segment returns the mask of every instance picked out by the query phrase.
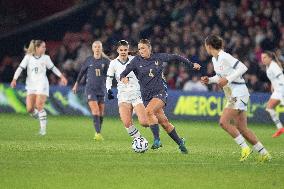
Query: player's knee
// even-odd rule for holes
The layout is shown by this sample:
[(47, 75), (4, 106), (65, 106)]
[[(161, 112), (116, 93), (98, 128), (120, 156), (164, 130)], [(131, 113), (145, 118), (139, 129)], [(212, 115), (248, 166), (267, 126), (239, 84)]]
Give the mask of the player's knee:
[(152, 109), (146, 108), (145, 112), (146, 110), (146, 115), (149, 116), (153, 116), (154, 115), (154, 111)]
[(96, 111), (93, 111), (91, 112), (93, 116), (100, 116), (100, 113)]

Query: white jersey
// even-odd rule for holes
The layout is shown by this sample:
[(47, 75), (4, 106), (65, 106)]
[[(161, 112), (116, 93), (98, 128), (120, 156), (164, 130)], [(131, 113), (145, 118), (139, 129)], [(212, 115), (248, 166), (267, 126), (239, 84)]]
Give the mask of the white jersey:
[(267, 69), (266, 72), (267, 76), (271, 82), (272, 86), (274, 90), (274, 91), (278, 91), (283, 93), (284, 91), (284, 77), (283, 72), (279, 65), (274, 61), (272, 61), (268, 67), (267, 65)]
[(131, 72), (126, 76), (129, 78), (129, 82), (128, 84), (124, 84), (124, 83), (120, 81), (120, 74), (124, 71), (126, 67), (134, 57), (135, 56), (128, 56), (128, 61), (124, 63), (122, 62), (117, 58), (111, 61), (108, 69), (107, 74), (106, 86), (107, 90), (111, 89), (112, 83), (112, 78), (115, 78), (116, 79), (118, 84), (117, 83), (118, 95), (119, 95), (123, 93), (128, 93), (128, 96), (130, 92), (135, 92), (139, 91), (140, 93), (140, 86), (138, 82), (138, 80), (133, 72)]
[(28, 91), (29, 90), (34, 89), (40, 87), (38, 86), (44, 87), (48, 87), (49, 85), (49, 83), (46, 75), (46, 71), (47, 69), (51, 69), (55, 66), (48, 55), (42, 55), (42, 56), (38, 58), (31, 55), (27, 54), (22, 61), (19, 66), (20, 67), (23, 69), (27, 69), (26, 87)]
[(228, 80), (228, 84), (225, 86), (223, 88), (225, 94), (228, 98), (232, 97), (249, 96), (248, 88), (247, 87), (245, 83), (245, 81), (241, 75), (237, 77), (230, 77), (236, 74), (236, 70), (239, 66), (243, 69), (244, 73), (247, 69), (244, 64), (240, 62), (240, 61), (222, 50), (218, 53), (218, 58), (213, 57), (212, 60), (214, 68), (216, 75), (217, 79), (226, 77)]

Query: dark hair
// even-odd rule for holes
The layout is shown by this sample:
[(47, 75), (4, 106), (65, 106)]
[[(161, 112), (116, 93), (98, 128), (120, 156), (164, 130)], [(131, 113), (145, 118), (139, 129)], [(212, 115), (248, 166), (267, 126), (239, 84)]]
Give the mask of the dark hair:
[(147, 46), (151, 48), (151, 44), (150, 40), (146, 39), (140, 39), (139, 43), (137, 44), (141, 43), (142, 44), (146, 44)]
[(269, 55), (267, 56), (269, 57), (274, 60), (275, 60), (275, 62), (279, 65), (282, 70), (283, 68), (282, 63), (280, 61), (277, 56), (275, 52), (269, 51), (267, 50), (262, 53)]
[(206, 45), (210, 45), (211, 46), (215, 49), (222, 49), (223, 47), (223, 39), (220, 37), (216, 35), (210, 35), (206, 37), (205, 42)]
[(121, 46), (129, 46), (129, 45), (128, 41), (124, 40), (120, 40), (119, 42), (118, 40), (117, 47), (117, 48)]

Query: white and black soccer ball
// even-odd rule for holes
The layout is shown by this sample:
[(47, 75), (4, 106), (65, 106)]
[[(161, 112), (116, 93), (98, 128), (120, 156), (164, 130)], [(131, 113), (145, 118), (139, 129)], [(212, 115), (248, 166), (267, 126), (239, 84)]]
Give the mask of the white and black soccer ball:
[(134, 138), (132, 144), (132, 148), (135, 152), (139, 153), (143, 153), (148, 150), (148, 142), (146, 138), (142, 137), (136, 137), (138, 138)]

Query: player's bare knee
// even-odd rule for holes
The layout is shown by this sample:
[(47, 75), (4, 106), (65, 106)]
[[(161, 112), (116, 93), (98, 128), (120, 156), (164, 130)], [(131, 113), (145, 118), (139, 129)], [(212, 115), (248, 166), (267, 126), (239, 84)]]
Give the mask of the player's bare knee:
[(154, 111), (152, 109), (146, 108), (145, 112), (146, 110), (146, 115), (149, 116), (153, 116), (154, 115)]

